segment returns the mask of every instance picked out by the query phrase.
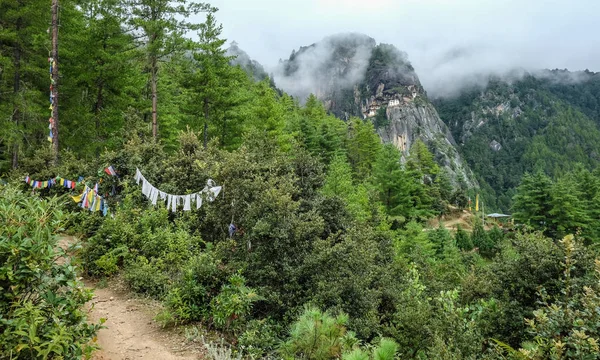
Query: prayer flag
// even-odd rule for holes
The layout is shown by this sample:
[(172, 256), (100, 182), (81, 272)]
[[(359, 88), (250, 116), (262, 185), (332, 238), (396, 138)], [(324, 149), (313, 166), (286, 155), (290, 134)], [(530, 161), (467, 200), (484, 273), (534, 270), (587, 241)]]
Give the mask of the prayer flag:
[(108, 166), (108, 167), (103, 170), (107, 173), (107, 174), (112, 176), (116, 176), (117, 174), (113, 167), (112, 166)]

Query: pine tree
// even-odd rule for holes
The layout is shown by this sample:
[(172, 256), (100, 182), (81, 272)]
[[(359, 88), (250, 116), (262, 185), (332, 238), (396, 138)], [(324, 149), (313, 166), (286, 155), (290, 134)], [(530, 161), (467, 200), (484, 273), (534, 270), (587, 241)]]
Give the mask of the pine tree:
[(372, 123), (363, 121), (359, 119), (349, 119), (349, 125), (347, 147), (348, 158), (356, 174), (359, 179), (366, 179), (371, 174), (372, 167), (376, 160), (378, 154), (381, 148), (381, 141), (374, 128)]
[(144, 80), (139, 64), (136, 60), (137, 55), (132, 34), (128, 34), (123, 26), (126, 16), (121, 0), (89, 0), (76, 7), (62, 4), (61, 51), (64, 55), (61, 62), (62, 81), (61, 94), (61, 127), (69, 129), (78, 129), (78, 131), (63, 131), (60, 140), (68, 147), (81, 149), (81, 154), (98, 154), (103, 147), (114, 148), (119, 145), (122, 139), (110, 135), (121, 131), (124, 125), (123, 110), (129, 107), (138, 109), (141, 98), (138, 92), (131, 89), (143, 87)]
[(455, 241), (458, 248), (464, 251), (468, 251), (473, 249), (473, 244), (469, 235), (466, 231), (462, 229), (462, 227), (458, 223), (456, 230), (455, 237)]
[(435, 213), (440, 213), (440, 207), (435, 208), (434, 205), (440, 197), (439, 188), (435, 182), (436, 177), (439, 173), (439, 167), (433, 159), (433, 156), (421, 140), (417, 140), (412, 146), (410, 150), (410, 154), (407, 160), (406, 168), (414, 186), (412, 187), (413, 217), (420, 219), (426, 219), (430, 217)]
[(583, 207), (584, 203), (581, 198), (581, 193), (577, 191), (574, 182), (570, 179), (563, 177), (554, 183), (551, 189), (551, 196), (549, 201), (551, 208), (548, 212), (547, 229), (548, 236), (555, 238), (561, 238), (566, 235), (578, 233), (580, 231), (587, 231), (590, 220)]
[(474, 247), (478, 248), (481, 255), (485, 257), (492, 257), (495, 251), (495, 247), (487, 233), (484, 228), (481, 220), (477, 219), (475, 223), (471, 237), (471, 241)]
[[(46, 140), (49, 114), (48, 105), (50, 79), (48, 73), (48, 48), (50, 43), (46, 33), (50, 19), (50, 2), (38, 0), (2, 0), (0, 5), (0, 61), (0, 126), (4, 130), (0, 132), (0, 146), (5, 146), (7, 157), (4, 164), (17, 168), (19, 164), (19, 154), (23, 152), (22, 143), (35, 144), (39, 138)], [(0, 156), (0, 169), (9, 167), (2, 165)]]
[(322, 189), (323, 194), (330, 196), (337, 196), (344, 198), (354, 190), (352, 182), (352, 171), (344, 155), (339, 155), (334, 157), (329, 167), (323, 188)]
[(550, 204), (552, 181), (547, 176), (540, 171), (533, 174), (525, 174), (522, 179), (521, 183), (517, 189), (517, 193), (513, 199), (513, 217), (517, 222), (525, 224), (537, 230), (545, 229), (550, 216), (549, 212), (553, 206)]
[(579, 167), (573, 171), (572, 175), (568, 174), (565, 176), (572, 176), (577, 188), (577, 190), (580, 194), (578, 201), (584, 209), (589, 220), (587, 228), (582, 235), (585, 238), (592, 241), (596, 241), (600, 239), (600, 200), (600, 173), (597, 169), (593, 173), (582, 167)]
[(195, 3), (188, 0), (124, 0), (131, 14), (130, 23), (136, 31), (141, 31), (146, 42), (139, 47), (144, 51), (149, 75), (149, 80), (152, 104), (152, 135), (157, 140), (158, 132), (158, 87), (160, 63), (166, 60), (175, 53), (189, 48), (189, 41), (182, 36), (187, 32), (200, 29), (200, 25), (191, 23), (181, 19), (186, 19), (193, 15), (203, 12), (214, 13), (217, 9), (205, 3)]
[(385, 207), (389, 215), (398, 216), (410, 217), (412, 208), (411, 193), (411, 182), (406, 173), (400, 166), (400, 153), (392, 144), (385, 144), (378, 156), (373, 169), (373, 180), (378, 189), (381, 201)]
[(353, 185), (352, 170), (346, 159), (345, 155), (336, 155), (333, 159), (329, 167), (323, 188), (321, 190), (323, 194), (331, 197), (336, 196), (344, 200), (347, 206), (349, 212), (353, 215), (356, 220), (363, 221), (369, 217), (369, 210), (370, 204), (368, 190), (364, 184)]
[(434, 230), (428, 232), (429, 239), (435, 247), (437, 256), (440, 256), (450, 248), (454, 246), (454, 240), (451, 236), (449, 232), (444, 226), (442, 222), (440, 222), (438, 227)]

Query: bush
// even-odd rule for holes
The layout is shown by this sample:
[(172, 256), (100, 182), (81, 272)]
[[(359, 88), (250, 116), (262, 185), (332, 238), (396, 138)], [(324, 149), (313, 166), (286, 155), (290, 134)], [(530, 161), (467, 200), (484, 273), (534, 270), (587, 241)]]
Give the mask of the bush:
[(68, 255), (58, 247), (58, 235), (68, 216), (60, 210), (63, 200), (58, 198), (42, 200), (23, 194), (10, 187), (0, 189), (0, 279), (0, 358), (21, 359), (57, 359), (61, 358), (72, 359), (90, 355), (96, 346), (92, 341), (100, 326), (88, 323), (83, 305), (92, 298), (92, 293), (77, 280), (76, 270), (69, 261), (57, 262), (58, 258)]
[(246, 286), (244, 277), (238, 274), (234, 274), (229, 279), (229, 283), (223, 286), (220, 293), (211, 301), (211, 311), (213, 322), (219, 329), (237, 331), (245, 321), (250, 312), (253, 303), (260, 298), (253, 289)]
[(339, 358), (344, 351), (349, 351), (357, 342), (353, 333), (347, 331), (346, 326), (348, 318), (345, 314), (341, 314), (334, 317), (327, 312), (323, 312), (316, 308), (312, 307), (306, 307), (303, 313), (295, 323), (291, 326), (289, 339), (280, 347), (280, 354), (285, 359), (303, 358), (309, 360), (323, 360), (335, 358)]
[(125, 271), (124, 277), (131, 289), (137, 292), (144, 293), (155, 298), (159, 298), (163, 296), (169, 284), (169, 279), (165, 273), (165, 263), (160, 259), (152, 259), (149, 261), (145, 256), (138, 256), (135, 260), (128, 265)]
[(226, 272), (222, 270), (222, 264), (216, 260), (212, 252), (208, 250), (189, 259), (182, 272), (181, 278), (177, 281), (169, 291), (165, 299), (166, 310), (171, 313), (169, 319), (176, 323), (183, 323), (188, 321), (207, 320), (210, 318), (209, 306), (213, 298), (218, 294), (220, 289), (226, 278)]

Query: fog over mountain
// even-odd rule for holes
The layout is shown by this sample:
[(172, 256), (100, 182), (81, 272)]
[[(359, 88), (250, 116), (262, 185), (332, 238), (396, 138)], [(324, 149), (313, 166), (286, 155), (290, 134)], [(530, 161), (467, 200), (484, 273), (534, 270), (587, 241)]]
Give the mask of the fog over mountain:
[(600, 26), (596, 20), (600, 9), (600, 2), (593, 0), (579, 0), (567, 3), (551, 0), (533, 0), (525, 2), (514, 0), (495, 1), (465, 0), (407, 0), (403, 1), (385, 0), (362, 1), (352, 0), (311, 0), (282, 2), (273, 0), (259, 0), (250, 2), (238, 0), (216, 0), (211, 3), (220, 8), (216, 18), (224, 25), (224, 35), (231, 41), (235, 40), (249, 56), (263, 64), (268, 72), (274, 72), (279, 59), (288, 59), (292, 50), (317, 42), (330, 35), (347, 32), (363, 33), (382, 43), (392, 44), (406, 53), (430, 96), (452, 95), (467, 84), (483, 81), (490, 74), (501, 75), (516, 68), (527, 70), (566, 68), (574, 70), (600, 71)]

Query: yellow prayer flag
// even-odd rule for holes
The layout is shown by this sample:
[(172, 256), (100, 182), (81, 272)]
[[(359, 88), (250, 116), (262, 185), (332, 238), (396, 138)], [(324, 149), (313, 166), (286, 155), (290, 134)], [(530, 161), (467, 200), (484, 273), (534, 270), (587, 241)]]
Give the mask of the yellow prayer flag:
[(73, 200), (77, 203), (81, 202), (83, 194), (82, 192), (82, 194), (75, 196), (71, 196)]
[(476, 200), (475, 211), (479, 211), (479, 194), (476, 195)]
[(63, 186), (64, 186), (64, 179), (61, 178), (60, 181), (60, 185)]
[(101, 200), (100, 196), (96, 196), (96, 205), (94, 211), (98, 211), (100, 210)]

